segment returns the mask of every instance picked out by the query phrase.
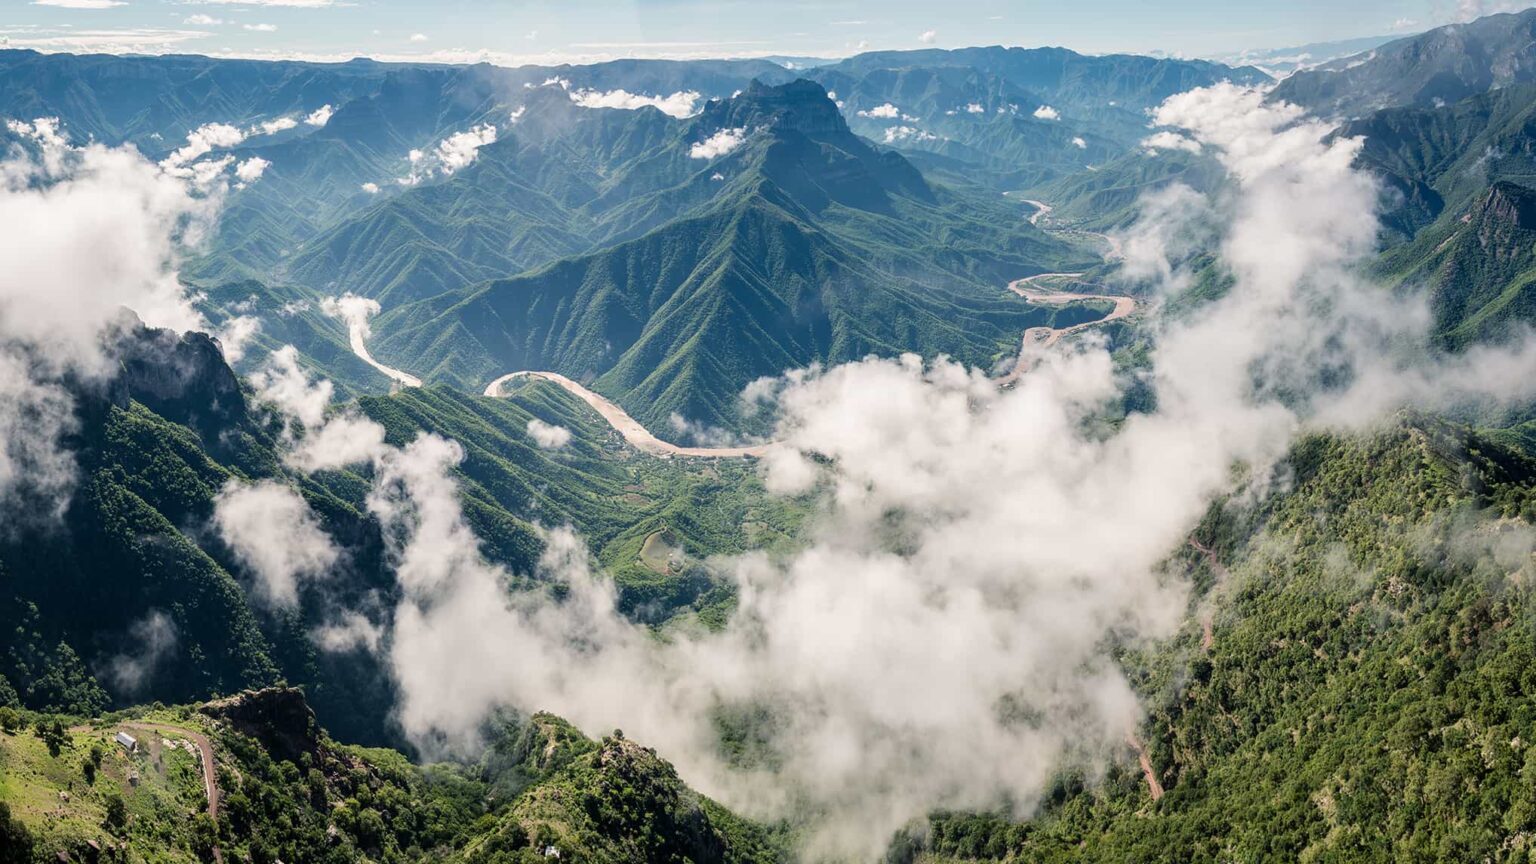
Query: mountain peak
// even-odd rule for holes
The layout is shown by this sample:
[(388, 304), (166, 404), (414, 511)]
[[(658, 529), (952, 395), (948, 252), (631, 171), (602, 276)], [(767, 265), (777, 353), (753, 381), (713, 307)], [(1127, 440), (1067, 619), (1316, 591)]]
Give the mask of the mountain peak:
[(704, 112), (710, 120), (729, 127), (766, 127), (777, 130), (792, 130), (813, 138), (852, 135), (836, 104), (820, 84), (802, 78), (780, 85), (768, 85), (755, 78), (746, 90), (727, 100), (709, 103)]

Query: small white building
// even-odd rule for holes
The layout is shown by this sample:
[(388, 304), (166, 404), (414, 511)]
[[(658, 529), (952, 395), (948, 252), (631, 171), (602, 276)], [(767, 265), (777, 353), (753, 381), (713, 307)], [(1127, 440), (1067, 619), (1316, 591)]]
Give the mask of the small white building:
[(135, 738), (123, 731), (118, 731), (114, 737), (114, 741), (125, 749), (129, 753), (134, 753), (137, 749), (137, 742)]

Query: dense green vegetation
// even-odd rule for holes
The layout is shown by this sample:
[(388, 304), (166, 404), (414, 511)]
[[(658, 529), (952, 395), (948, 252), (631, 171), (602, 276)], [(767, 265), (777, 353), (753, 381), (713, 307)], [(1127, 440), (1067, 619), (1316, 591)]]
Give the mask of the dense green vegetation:
[(694, 170), (691, 180), (660, 195), (692, 201), (712, 189), (696, 212), (606, 251), (554, 264), (535, 273), (421, 301), (386, 313), (376, 324), (375, 354), (426, 378), (473, 389), (508, 371), (549, 368), (595, 384), (650, 428), (664, 433), (673, 414), (711, 426), (741, 428), (737, 395), (751, 380), (811, 364), (914, 351), (930, 356), (942, 353), (988, 367), (1016, 348), (1021, 330), (1050, 321), (1057, 312), (1032, 308), (1002, 290), (1007, 280), (1042, 270), (1089, 266), (1097, 258), (1038, 232), (1005, 203), (974, 200), (930, 184), (902, 157), (876, 151), (851, 133), (824, 90), (802, 82), (777, 88), (756, 86), (735, 99), (711, 104), (694, 124), (699, 139), (720, 128), (752, 128), (755, 133), (737, 151)]
[[(189, 862), (209, 859), (216, 848), (227, 860), (266, 862), (544, 861), (554, 849), (565, 861), (769, 862), (784, 857), (783, 836), (742, 820), (681, 784), (671, 766), (618, 732), (598, 743), (548, 714), (508, 720), (494, 726), (485, 758), (478, 761), (416, 766), (394, 751), (341, 745), (319, 728), (300, 691), (271, 688), (196, 707), (136, 709), (90, 719), (66, 730), (60, 718), (22, 714), (37, 730), (0, 730), (0, 859), (9, 864), (54, 861), (60, 852), (91, 860)], [(217, 816), (209, 815), (200, 761), (190, 750), (200, 735), (213, 746), (219, 803)], [(112, 739), (121, 731), (137, 738), (131, 753)]]
[[(557, 369), (616, 399), (659, 436), (681, 438), (673, 419), (762, 433), (771, 419), (742, 413), (741, 388), (787, 369), (911, 351), (989, 366), (1015, 352), (1025, 327), (1069, 325), (1103, 313), (1092, 304), (1031, 308), (1003, 286), (1032, 272), (1094, 269), (1101, 231), (1128, 224), (1144, 194), (1176, 182), (1219, 194), (1224, 176), (1208, 155), (1144, 152), (1146, 112), (1172, 93), (1222, 80), (1264, 81), (1262, 73), (1196, 61), (989, 48), (866, 54), (798, 73), (767, 61), (623, 61), (584, 67), (456, 67), (52, 56), (0, 50), (0, 102), (9, 116), (62, 116), (68, 132), (164, 155), (202, 122), (250, 125), (334, 104), (330, 123), (251, 137), (232, 152), (272, 161), (262, 180), (232, 191), (218, 227), (185, 271), (213, 328), (244, 314), (262, 319), (239, 371), (286, 344), (399, 447), (428, 432), (461, 443), (460, 502), (484, 554), (521, 585), (542, 551), (541, 528), (573, 525), (617, 586), (621, 611), (665, 635), (667, 626), (721, 626), (734, 601), (711, 556), (795, 547), (814, 502), (767, 496), (753, 464), (726, 460), (660, 460), (637, 453), (579, 400), (545, 381), (515, 382), (501, 400), (475, 396), (489, 379), (516, 369)], [(306, 476), (284, 466), (285, 423), (254, 399), (208, 337), (134, 330), (117, 349), (121, 369), (105, 386), (70, 383), (80, 416), (66, 440), (80, 477), (61, 519), (20, 507), (0, 535), (0, 861), (109, 861), (374, 862), (692, 861), (792, 861), (793, 827), (750, 824), (688, 788), (664, 760), (617, 730), (597, 742), (551, 715), (495, 718), (478, 761), (424, 765), (389, 722), (395, 694), (386, 659), (366, 651), (323, 652), (312, 635), (338, 608), (387, 613), (398, 598), (365, 467)], [(1536, 830), (1536, 609), (1532, 608), (1536, 422), (1483, 431), (1409, 415), (1380, 435), (1306, 437), (1266, 495), (1218, 502), (1168, 565), (1194, 577), (1189, 623), (1173, 642), (1118, 650), (1149, 713), (1137, 733), (1161, 797), (1154, 797), (1130, 750), (1107, 770), (1068, 764), (1040, 800), (992, 813), (940, 813), (892, 843), (892, 861), (1531, 861)], [(1366, 137), (1359, 164), (1383, 181), (1386, 234), (1374, 275), (1429, 298), (1438, 350), (1511, 338), (1536, 321), (1536, 89), (1527, 58), (1536, 12), (1437, 30), (1286, 80), (1274, 96), (1351, 119), (1337, 134)], [(262, 479), (296, 488), (344, 553), (331, 580), (303, 585), (296, 608), (270, 609), (210, 521), (224, 485)], [(343, 323), (320, 312), (320, 299), (351, 290), (383, 301), (373, 350), (432, 385), (400, 392), (350, 352)], [(483, 122), (499, 135), (459, 172), (403, 184), (409, 153)], [(701, 93), (697, 116), (576, 107), (569, 94), (582, 88)], [(1177, 318), (1233, 288), (1214, 256), (1194, 252), (1195, 285), (1162, 309)], [(1155, 335), (1132, 319), (1102, 329), (1122, 370), (1146, 367)], [(750, 719), (720, 718), (722, 751), (751, 760)], [(196, 736), (211, 738), (221, 808), (208, 814)], [(569, 444), (541, 448), (527, 430), (534, 420), (568, 429)], [(743, 130), (739, 147), (695, 158), (693, 149), (723, 130)], [(1153, 409), (1146, 384), (1134, 382), (1119, 412)], [(1055, 206), (1040, 231), (1022, 197)], [(133, 753), (111, 742), (118, 730), (138, 736)]]
[(1254, 510), (1233, 502), (1215, 506), (1194, 537), (1216, 553), (1213, 560), (1192, 549), (1178, 555), (1215, 604), (1212, 646), (1204, 649), (1196, 623), (1175, 644), (1124, 656), (1152, 712), (1141, 733), (1166, 796), (1155, 802), (1129, 759), (1098, 783), (1065, 773), (1035, 820), (959, 814), (936, 816), (927, 845), (938, 860), (1180, 861), (1257, 860), (1358, 861), (1528, 860), (1536, 815), (1533, 756), (1536, 637), (1530, 594), (1532, 521), (1536, 521), (1536, 461), (1470, 430), (1423, 418), (1407, 418), (1392, 432), (1363, 440), (1321, 436), (1302, 441), (1288, 461), (1296, 487)]
[[(348, 471), (301, 475), (282, 466), (281, 421), (251, 401), (208, 337), (143, 330), (123, 344), (123, 372), (105, 393), (82, 392), (82, 425), (75, 437), (82, 479), (60, 523), (22, 524), (0, 540), (0, 628), (13, 635), (0, 650), (0, 704), (85, 716), (146, 700), (184, 702), (285, 680), (305, 684), (323, 721), (350, 741), (399, 743), (387, 726), (393, 686), (379, 657), (360, 652), (321, 652), (310, 635), (335, 610), (392, 604), (396, 589), (377, 524), (367, 511), (368, 477)], [(576, 527), (619, 583), (622, 607), (657, 625), (683, 613), (718, 620), (731, 595), (703, 562), (711, 555), (780, 546), (797, 535), (804, 506), (767, 497), (750, 466), (741, 463), (654, 459), (629, 450), (584, 404), (548, 384), (526, 384), (502, 400), (431, 388), (363, 400), (358, 407), (385, 426), (390, 441), (401, 446), (427, 431), (461, 441), (467, 456), (460, 472), (465, 513), (489, 559), (517, 574), (531, 574), (543, 544), (535, 525)], [(216, 496), (227, 482), (264, 478), (287, 482), (304, 496), (323, 528), (346, 553), (337, 578), (305, 587), (296, 609), (268, 609), (254, 596), (246, 573), (210, 524)], [(572, 442), (557, 452), (539, 449), (525, 430), (534, 417), (572, 430)], [(648, 537), (660, 531), (676, 540), (675, 567), (650, 568), (640, 555)], [(153, 656), (136, 628), (161, 615), (176, 634), (172, 646)], [(144, 664), (146, 675), (117, 680), (111, 672), (118, 657)]]

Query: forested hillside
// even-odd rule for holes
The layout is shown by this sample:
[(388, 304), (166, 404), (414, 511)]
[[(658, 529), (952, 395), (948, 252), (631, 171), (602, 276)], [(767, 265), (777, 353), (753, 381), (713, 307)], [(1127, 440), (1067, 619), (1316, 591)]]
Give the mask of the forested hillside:
[(1182, 636), (1171, 645), (1125, 655), (1151, 711), (1138, 735), (1151, 759), (1148, 778), (1128, 758), (1101, 781), (1071, 770), (1057, 778), (1040, 817), (1017, 825), (1004, 816), (936, 815), (920, 857), (936, 861), (1193, 861), (1250, 860), (1363, 861), (1527, 860), (1536, 815), (1530, 742), (1536, 725), (1529, 698), (1535, 648), (1530, 597), (1532, 520), (1536, 515), (1536, 460), (1469, 429), (1422, 417), (1405, 417), (1389, 432), (1361, 440), (1322, 436), (1303, 441), (1289, 457), (1296, 487), (1256, 510), (1232, 500), (1215, 506), (1176, 557), (1205, 593)]
[[(387, 569), (379, 526), (366, 507), (367, 478), (347, 470), (304, 474), (283, 463), (283, 419), (255, 402), (206, 336), (139, 329), (123, 343), (122, 373), (101, 393), (86, 392), (76, 442), (86, 483), (71, 499), (58, 527), (23, 522), (0, 543), (4, 629), (16, 635), (0, 658), (0, 701), (34, 710), (85, 715), (145, 701), (181, 702), (284, 681), (305, 684), (323, 722), (352, 742), (399, 742), (386, 720), (392, 687), (378, 657), (365, 651), (322, 651), (312, 638), (315, 629), (334, 623), (332, 608), (387, 607), (397, 589)], [(796, 535), (801, 515), (793, 505), (767, 499), (747, 465), (669, 463), (629, 451), (591, 411), (551, 384), (529, 383), (509, 398), (493, 400), (434, 388), (361, 401), (357, 408), (383, 425), (388, 441), (404, 445), (426, 431), (454, 438), (466, 449), (461, 471), (465, 514), (488, 557), (517, 574), (531, 574), (543, 542), (532, 523), (575, 526), (593, 541), (595, 552), (620, 583), (623, 608), (645, 611), (655, 623), (725, 602), (728, 596), (699, 562), (711, 555), (772, 546)], [(250, 570), (221, 538), (213, 523), (217, 500), (227, 484), (272, 480), (296, 489), (347, 554), (340, 575), (301, 590), (294, 607), (264, 604)], [(533, 419), (572, 430), (572, 441), (557, 452), (540, 448), (525, 430)], [(673, 550), (659, 564), (641, 555), (649, 543)]]
[[(56, 717), (0, 708), (0, 764), (9, 774), (0, 806), (0, 861), (83, 860), (188, 862), (218, 860), (338, 862), (373, 861), (535, 862), (553, 858), (600, 862), (687, 860), (698, 862), (765, 862), (782, 860), (786, 837), (735, 816), (684, 785), (669, 764), (619, 732), (595, 742), (550, 714), (506, 719), (494, 727), (485, 758), (476, 764), (414, 765), (392, 751), (352, 746), (335, 741), (317, 724), (300, 691), (279, 688), (244, 692), (220, 701), (193, 706), (141, 708), (98, 717)], [(208, 766), (197, 753), (206, 744), (216, 760)]]
[[(840, 57), (776, 56), (773, 32), (740, 43), (743, 59), (623, 59), (636, 44), (694, 57), (730, 51), (657, 28), (638, 42), (581, 42), (600, 62), (497, 65), (441, 35), (467, 20), (535, 50), (528, 14), (566, 15), (584, 31), (620, 25), (543, 7), (461, 8), (395, 34), (420, 62), (316, 62), (0, 50), (0, 533), (0, 862), (780, 864), (1163, 861), (1532, 861), (1536, 847), (1536, 9), (1314, 47), (1336, 60), (1260, 53), (1289, 75), (1198, 59), (999, 46), (945, 48), (971, 8), (963, 1), (901, 39), (919, 50), (864, 50), (853, 31)], [(287, 43), (303, 15), (385, 14), (397, 0), (345, 3), (216, 4), (174, 17), (224, 36)], [(55, 31), (0, 21), (0, 45), (56, 38), (110, 46), (93, 21), (148, 14), (136, 3), (36, 3), (26, 16), (81, 15)], [(863, 29), (874, 13), (814, 27)]]

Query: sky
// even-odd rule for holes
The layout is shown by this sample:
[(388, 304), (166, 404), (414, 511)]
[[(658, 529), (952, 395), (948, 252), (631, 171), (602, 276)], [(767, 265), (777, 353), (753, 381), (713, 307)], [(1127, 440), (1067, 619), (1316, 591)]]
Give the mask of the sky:
[(866, 50), (1005, 44), (1023, 46), (1060, 45), (1087, 53), (1128, 52), (1210, 57), (1343, 39), (1411, 32), (1528, 4), (1502, 0), (1301, 0), (1281, 4), (1272, 0), (1079, 0), (1075, 2), (1028, 0), (671, 0), (0, 0), (0, 44), (49, 51), (167, 53), (342, 60), (357, 56), (420, 61), (520, 63), (587, 62), (623, 57), (701, 57), (794, 55), (840, 57)]

